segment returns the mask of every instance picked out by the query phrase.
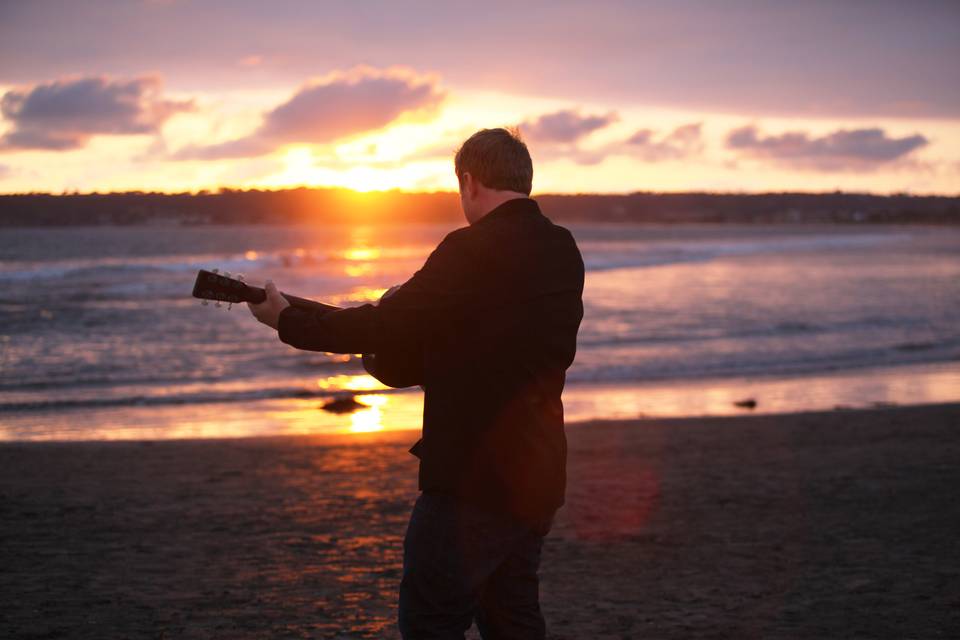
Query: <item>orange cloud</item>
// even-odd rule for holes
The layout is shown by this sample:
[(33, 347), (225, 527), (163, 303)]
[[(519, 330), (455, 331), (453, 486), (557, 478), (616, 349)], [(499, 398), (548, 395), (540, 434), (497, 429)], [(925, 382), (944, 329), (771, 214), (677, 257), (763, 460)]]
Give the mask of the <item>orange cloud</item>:
[(261, 125), (248, 136), (217, 144), (184, 148), (175, 154), (174, 158), (209, 160), (263, 155), (287, 144), (299, 143), (314, 144), (328, 143), (352, 135), (380, 129), (406, 113), (435, 109), (447, 96), (432, 76), (423, 76), (406, 69), (392, 68), (383, 70), (360, 66), (345, 72), (337, 72), (303, 86), (288, 100), (265, 114)]

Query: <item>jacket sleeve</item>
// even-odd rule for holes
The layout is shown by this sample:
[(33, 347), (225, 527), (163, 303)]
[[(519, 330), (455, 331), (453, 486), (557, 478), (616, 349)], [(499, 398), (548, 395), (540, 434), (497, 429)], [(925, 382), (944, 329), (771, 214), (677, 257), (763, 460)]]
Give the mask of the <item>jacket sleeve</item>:
[(384, 385), (396, 388), (400, 388), (421, 385), (425, 383), (424, 357), (422, 345), (419, 341), (395, 349), (383, 348), (377, 353), (363, 353), (363, 364), (364, 370)]
[(445, 238), (431, 254), (423, 266), (393, 294), (378, 305), (366, 304), (346, 309), (306, 311), (292, 307), (284, 308), (279, 317), (278, 334), (281, 341), (299, 349), (337, 353), (378, 353), (393, 350), (403, 350), (404, 345), (415, 343), (452, 307), (463, 301), (469, 295), (466, 265), (470, 262), (455, 230)]
[[(424, 357), (423, 343), (419, 335), (415, 338), (388, 348), (382, 345), (378, 353), (364, 353), (362, 359), (363, 368), (370, 375), (386, 386), (399, 388), (423, 385), (425, 380)], [(394, 287), (380, 298), (380, 304), (393, 293), (400, 287)]]

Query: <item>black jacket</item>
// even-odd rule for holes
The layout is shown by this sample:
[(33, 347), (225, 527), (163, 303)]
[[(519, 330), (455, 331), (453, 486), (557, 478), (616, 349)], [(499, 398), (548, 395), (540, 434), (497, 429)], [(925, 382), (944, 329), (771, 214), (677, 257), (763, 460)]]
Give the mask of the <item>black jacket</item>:
[(535, 199), (519, 198), (501, 204), (472, 225), (449, 233), (410, 280), (378, 305), (369, 304), (334, 311), (285, 308), (279, 319), (279, 338), (297, 348), (316, 351), (375, 354), (374, 375), (390, 386), (424, 385), (425, 391), (422, 439), (410, 450), (420, 458), (419, 486), (422, 490), (450, 494), (533, 523), (549, 519), (564, 500), (566, 448), (561, 397), (566, 370), (574, 360), (577, 333), (582, 317), (583, 261), (571, 233), (543, 216)]

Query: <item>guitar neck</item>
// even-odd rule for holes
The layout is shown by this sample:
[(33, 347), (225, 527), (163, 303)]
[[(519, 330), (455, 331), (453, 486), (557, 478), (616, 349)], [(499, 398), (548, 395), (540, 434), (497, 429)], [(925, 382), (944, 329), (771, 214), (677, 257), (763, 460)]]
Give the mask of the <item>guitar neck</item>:
[[(261, 303), (266, 299), (266, 293), (264, 288), (248, 285), (242, 280), (242, 276), (235, 278), (231, 277), (229, 273), (219, 273), (215, 271), (199, 270), (193, 289), (192, 295), (203, 300), (205, 305), (209, 300), (234, 304), (242, 302)], [(341, 308), (281, 292), (282, 296), (293, 306), (308, 311), (334, 311)]]
[[(295, 296), (282, 292), (281, 295), (293, 306), (308, 311), (315, 311), (319, 310), (330, 311), (334, 311), (339, 309), (339, 307), (322, 303), (316, 301)], [(247, 297), (249, 301), (257, 304), (263, 302), (266, 298), (266, 294), (265, 289), (258, 287), (247, 285), (248, 293)]]

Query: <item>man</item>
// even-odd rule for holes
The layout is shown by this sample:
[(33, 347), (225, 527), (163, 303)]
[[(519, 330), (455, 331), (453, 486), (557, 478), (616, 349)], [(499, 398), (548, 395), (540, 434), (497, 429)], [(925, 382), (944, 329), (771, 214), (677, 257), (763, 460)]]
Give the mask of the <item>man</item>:
[(529, 152), (515, 131), (487, 128), (472, 135), (456, 153), (455, 164), (462, 208), (469, 225), (449, 233), (412, 278), (376, 304), (336, 310), (304, 311), (290, 306), (269, 281), (266, 301), (249, 307), (259, 320), (278, 330), (280, 340), (297, 348), (338, 353), (364, 353), (367, 370), (390, 386), (423, 385), (425, 392), (422, 437), (410, 451), (420, 459), (419, 485), (422, 492), (414, 506), (404, 542), (403, 574), (399, 594), (399, 625), (403, 638), (461, 638), (475, 619), (483, 638), (544, 638), (545, 627), (539, 606), (537, 574), (543, 539), (564, 499), (566, 452), (561, 395), (567, 370), (574, 358), (577, 332), (582, 318), (583, 261), (571, 233), (546, 218), (530, 195), (533, 170)]

